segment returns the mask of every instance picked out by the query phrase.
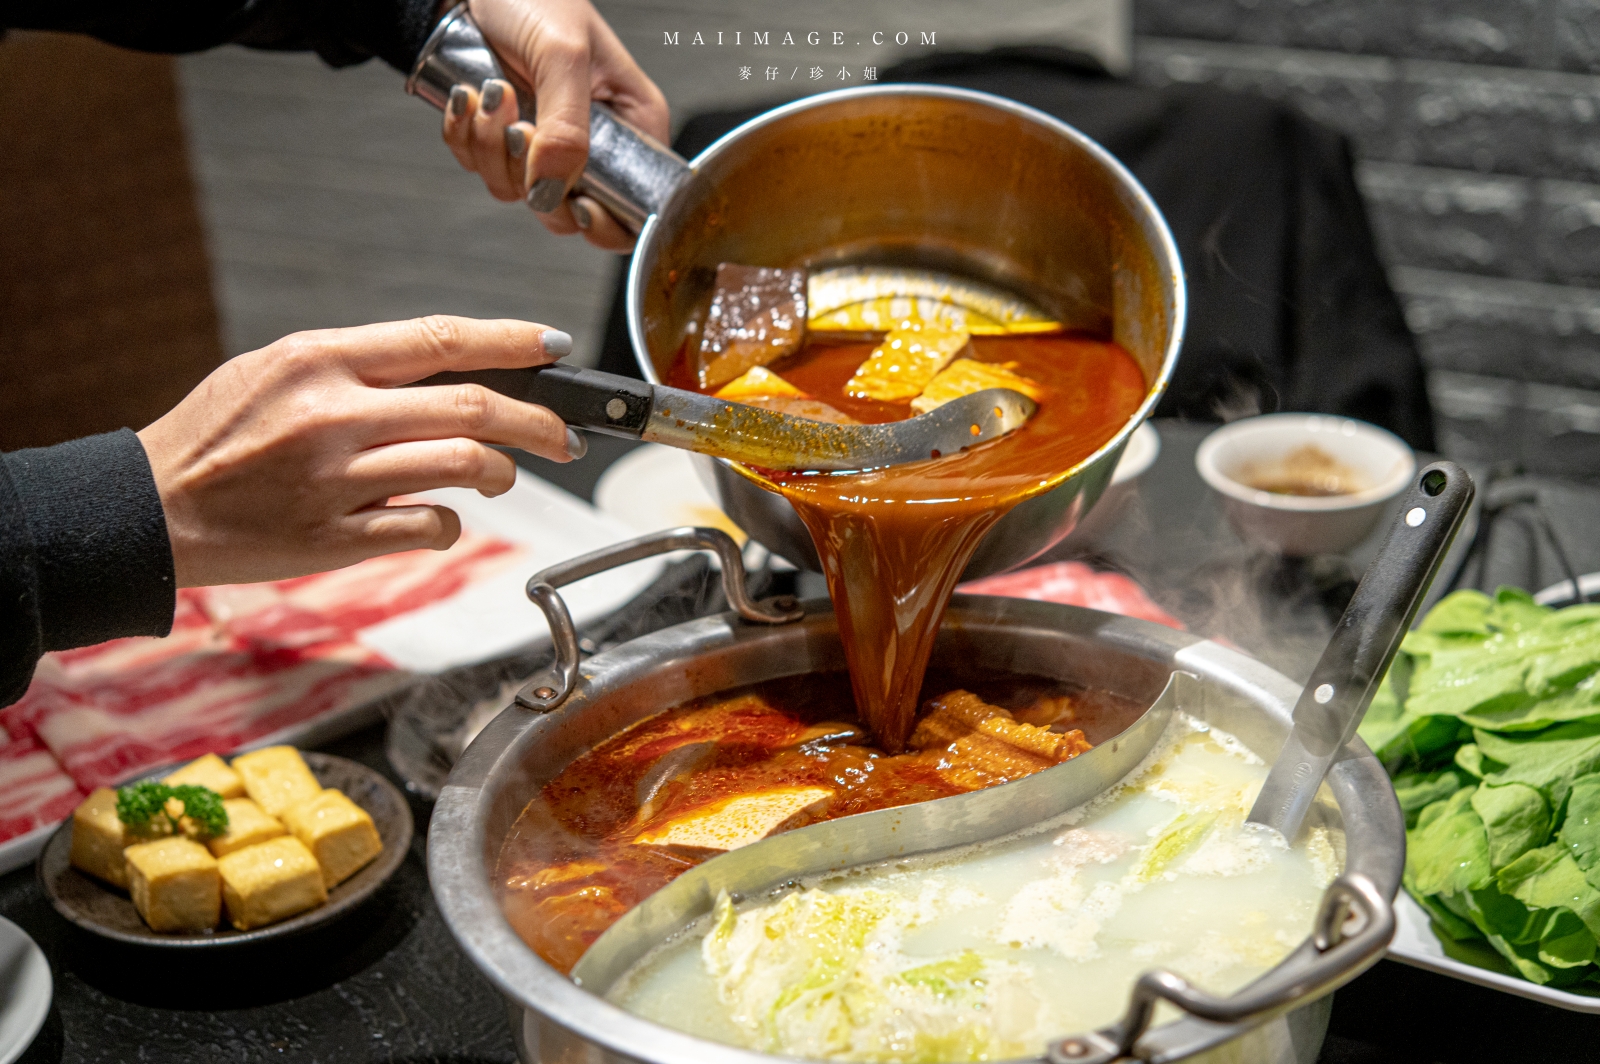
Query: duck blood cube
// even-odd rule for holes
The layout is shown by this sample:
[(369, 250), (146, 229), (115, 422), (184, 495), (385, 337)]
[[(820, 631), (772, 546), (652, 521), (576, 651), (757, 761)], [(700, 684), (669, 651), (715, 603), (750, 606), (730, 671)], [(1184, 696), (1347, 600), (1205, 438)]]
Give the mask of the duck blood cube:
[(189, 784), (203, 786), (215, 792), (224, 799), (240, 798), (245, 794), (244, 784), (239, 775), (215, 754), (207, 754), (164, 777), (163, 782), (173, 786)]
[(222, 878), (223, 897), (230, 922), (239, 930), (248, 930), (270, 924), (323, 904), (327, 899), (322, 873), (316, 859), (303, 843), (291, 836), (283, 836), (227, 854), (216, 863)]
[(806, 293), (807, 273), (803, 270), (791, 270), (724, 263), (718, 267), (710, 310), (702, 333), (697, 366), (700, 386), (707, 389), (719, 388), (755, 367), (767, 365), (797, 352), (805, 336), (807, 313)]
[(250, 798), (226, 799), (223, 804), (228, 817), (228, 828), (223, 834), (208, 840), (207, 845), (212, 854), (219, 858), (236, 851), (286, 834), (286, 829), (277, 819), (268, 815)]
[(330, 889), (346, 879), (374, 858), (382, 849), (382, 843), (371, 816), (338, 789), (326, 789), (316, 796), (287, 810), (284, 815), (285, 826), (313, 853), (321, 868), (325, 886)]
[(291, 746), (274, 746), (235, 756), (232, 767), (242, 778), (247, 795), (270, 816), (281, 816), (286, 809), (319, 793), (322, 788), (298, 752)]
[(217, 861), (205, 847), (186, 837), (173, 836), (130, 846), (124, 851), (127, 867), (128, 888), (136, 909), (151, 929), (160, 932), (200, 932), (215, 927), (220, 916), (222, 887)]

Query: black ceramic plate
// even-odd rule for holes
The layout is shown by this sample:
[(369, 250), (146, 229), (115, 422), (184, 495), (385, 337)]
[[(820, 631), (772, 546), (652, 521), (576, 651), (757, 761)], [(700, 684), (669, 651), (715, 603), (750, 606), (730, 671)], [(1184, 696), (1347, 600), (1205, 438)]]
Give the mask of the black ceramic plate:
[(384, 848), (374, 861), (329, 891), (328, 903), (281, 922), (245, 932), (226, 927), (198, 934), (159, 933), (151, 930), (137, 913), (128, 894), (75, 869), (69, 863), (72, 822), (70, 818), (51, 836), (37, 862), (40, 883), (58, 912), (79, 927), (102, 936), (135, 945), (182, 949), (211, 949), (286, 937), (323, 925), (353, 910), (391, 876), (408, 853), (413, 831), (412, 815), (404, 795), (379, 772), (339, 756), (307, 751), (302, 756), (323, 787), (339, 789), (372, 816)]

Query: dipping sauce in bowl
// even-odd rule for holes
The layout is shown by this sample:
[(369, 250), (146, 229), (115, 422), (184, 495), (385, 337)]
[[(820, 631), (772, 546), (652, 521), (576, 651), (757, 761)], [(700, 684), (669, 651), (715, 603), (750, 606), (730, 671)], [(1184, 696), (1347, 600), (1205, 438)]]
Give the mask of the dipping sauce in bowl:
[(1241, 470), (1238, 479), (1250, 487), (1274, 494), (1307, 497), (1327, 497), (1354, 494), (1365, 489), (1369, 484), (1360, 473), (1333, 456), (1315, 442), (1297, 446), (1277, 462), (1247, 463)]
[(1416, 470), (1414, 454), (1402, 440), (1382, 428), (1351, 419), (1324, 415), (1285, 413), (1241, 419), (1214, 431), (1202, 442), (1194, 460), (1201, 478), (1222, 497), (1224, 511), (1235, 532), (1252, 544), (1289, 557), (1345, 552), (1370, 535), (1389, 501), (1402, 492)]

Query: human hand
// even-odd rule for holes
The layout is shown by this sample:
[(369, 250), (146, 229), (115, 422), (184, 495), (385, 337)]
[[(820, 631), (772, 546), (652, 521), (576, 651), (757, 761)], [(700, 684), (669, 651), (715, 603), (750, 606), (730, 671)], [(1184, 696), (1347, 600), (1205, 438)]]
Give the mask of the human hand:
[(491, 498), (512, 488), (516, 466), (510, 457), (486, 444), (518, 447), (561, 463), (582, 453), (582, 441), (550, 411), (471, 384), (399, 388), (439, 372), (542, 365), (571, 352), (569, 335), (527, 322), (435, 316), (408, 321), (299, 333), (230, 360), (205, 379), (169, 413), (139, 432), (164, 509), (180, 587), (278, 579), (339, 568), (373, 556), (416, 548), (445, 549), (455, 542), (462, 526), (454, 511), (437, 505), (387, 505), (390, 497), (446, 486), (470, 487)]
[(492, 195), (504, 201), (526, 198), (548, 230), (561, 235), (582, 231), (589, 242), (607, 250), (626, 251), (635, 238), (590, 197), (563, 198), (575, 184), (588, 157), (590, 100), (605, 101), (620, 117), (665, 144), (670, 134), (666, 99), (587, 0), (469, 0), (471, 14), (498, 55), (535, 91), (536, 125), (519, 120), (516, 93), (508, 82), (493, 79), (476, 89), (457, 86), (445, 110), (443, 137), (462, 166), (480, 174)]

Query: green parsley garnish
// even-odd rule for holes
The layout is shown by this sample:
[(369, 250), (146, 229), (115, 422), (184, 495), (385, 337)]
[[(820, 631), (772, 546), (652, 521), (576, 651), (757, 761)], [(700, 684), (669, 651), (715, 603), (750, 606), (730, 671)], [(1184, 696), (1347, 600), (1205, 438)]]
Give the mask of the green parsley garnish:
[[(146, 780), (121, 788), (117, 791), (117, 813), (119, 820), (132, 827), (148, 829), (158, 828), (161, 818), (165, 819), (174, 833), (180, 829), (179, 821), (186, 816), (203, 835), (213, 837), (223, 835), (228, 829), (228, 816), (221, 797), (217, 792), (203, 786), (191, 784), (173, 786), (157, 781)], [(167, 805), (174, 798), (182, 806), (175, 814)]]

